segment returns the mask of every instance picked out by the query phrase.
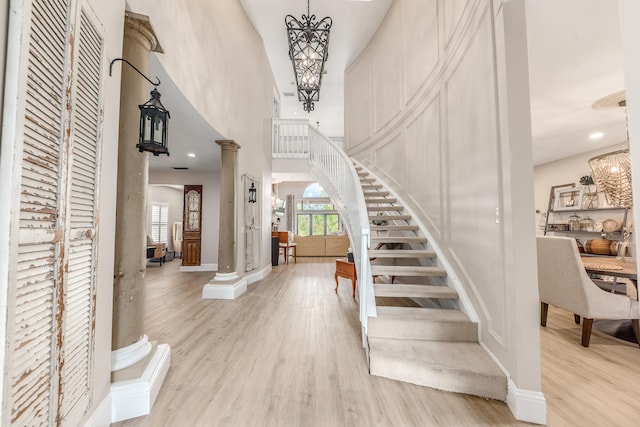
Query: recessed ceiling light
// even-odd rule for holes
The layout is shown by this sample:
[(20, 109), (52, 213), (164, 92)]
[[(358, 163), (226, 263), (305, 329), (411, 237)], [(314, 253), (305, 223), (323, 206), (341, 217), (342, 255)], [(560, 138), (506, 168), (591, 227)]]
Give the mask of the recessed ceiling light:
[(589, 135), (589, 139), (594, 140), (601, 139), (604, 135), (604, 133), (602, 132), (594, 132)]
[(187, 156), (193, 158), (197, 157), (196, 154), (192, 153), (188, 153)]

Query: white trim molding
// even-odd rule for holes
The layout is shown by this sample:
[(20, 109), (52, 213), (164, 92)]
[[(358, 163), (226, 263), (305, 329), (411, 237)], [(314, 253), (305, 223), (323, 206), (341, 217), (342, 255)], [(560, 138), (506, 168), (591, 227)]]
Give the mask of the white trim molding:
[(111, 396), (112, 395), (108, 394), (97, 407), (85, 422), (83, 425), (85, 427), (110, 427), (112, 420), (111, 421), (112, 407)]
[(236, 271), (228, 273), (223, 273), (217, 272), (215, 277), (212, 281), (219, 282), (224, 282), (231, 281), (235, 280), (239, 278), (239, 274)]
[(149, 341), (147, 335), (144, 335), (140, 340), (126, 347), (114, 350), (111, 353), (111, 371), (115, 371), (123, 369), (133, 365), (145, 358), (150, 352), (152, 348), (152, 345)]
[(270, 264), (260, 270), (250, 273), (243, 277), (247, 280), (247, 284), (250, 285), (258, 281), (263, 279), (268, 276), (272, 269), (272, 267)]
[(168, 344), (159, 344), (148, 365), (145, 369), (141, 377), (133, 380), (125, 380), (117, 382), (111, 384), (111, 422), (113, 423), (149, 414), (150, 413), (170, 366), (170, 348)]
[(508, 381), (507, 404), (516, 419), (537, 424), (546, 425), (547, 415), (547, 408), (546, 401), (542, 392), (519, 389), (510, 378)]
[(202, 264), (198, 266), (180, 266), (179, 272), (194, 272), (213, 271), (217, 271), (218, 269), (218, 264), (213, 263), (215, 264)]

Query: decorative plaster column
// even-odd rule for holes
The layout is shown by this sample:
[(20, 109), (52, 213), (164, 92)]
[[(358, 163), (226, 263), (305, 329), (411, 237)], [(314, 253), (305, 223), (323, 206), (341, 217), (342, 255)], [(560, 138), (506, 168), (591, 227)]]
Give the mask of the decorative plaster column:
[(241, 146), (232, 140), (217, 140), (216, 142), (221, 148), (220, 198), (219, 238), (218, 259), (218, 271), (214, 279), (203, 288), (203, 299), (234, 299), (245, 292), (247, 288), (247, 280), (239, 277), (236, 268), (236, 200), (235, 196), (237, 153)]
[[(112, 422), (148, 414), (169, 367), (169, 346), (165, 344), (159, 345), (150, 342), (144, 332), (147, 208), (148, 166), (148, 152), (141, 153), (135, 148), (139, 135), (139, 106), (148, 99), (151, 88), (147, 81), (128, 65), (122, 61), (121, 76), (120, 118), (118, 149), (118, 179), (117, 189), (113, 303), (112, 332)], [(148, 17), (126, 11), (125, 18), (123, 48), (123, 58), (135, 65), (143, 74), (147, 75), (150, 51), (162, 52)]]

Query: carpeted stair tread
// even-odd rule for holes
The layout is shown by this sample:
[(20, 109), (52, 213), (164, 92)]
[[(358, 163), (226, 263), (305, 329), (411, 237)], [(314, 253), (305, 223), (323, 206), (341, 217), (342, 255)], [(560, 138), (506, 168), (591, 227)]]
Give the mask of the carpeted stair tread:
[(427, 241), (426, 237), (420, 236), (412, 236), (408, 237), (402, 236), (385, 236), (383, 237), (373, 236), (369, 239), (372, 244), (387, 243), (426, 243)]
[(374, 190), (383, 188), (383, 185), (379, 184), (365, 184), (361, 186), (363, 190), (363, 191)]
[(455, 299), (458, 298), (458, 292), (447, 286), (441, 286), (414, 284), (374, 284), (374, 294), (378, 297), (390, 297), (427, 298)]
[(390, 195), (390, 192), (388, 191), (366, 191), (363, 193), (365, 198), (370, 197), (386, 197)]
[(437, 254), (433, 251), (429, 250), (420, 250), (400, 249), (396, 250), (390, 249), (379, 249), (375, 250), (369, 250), (368, 253), (370, 258), (435, 258)]
[(375, 276), (383, 275), (400, 276), (417, 276), (440, 277), (446, 277), (447, 275), (446, 270), (440, 267), (420, 266), (410, 266), (388, 265), (371, 265), (371, 274)]
[(386, 204), (384, 203), (392, 204), (397, 202), (397, 199), (393, 198), (381, 198), (365, 197), (365, 200), (366, 204)]
[(419, 226), (415, 225), (383, 225), (377, 226), (379, 225), (372, 225), (370, 230), (377, 231), (415, 231), (419, 230)]
[(400, 205), (392, 205), (388, 206), (368, 206), (367, 209), (370, 212), (374, 211), (378, 212), (395, 211), (403, 211), (404, 207)]
[(406, 221), (411, 220), (411, 216), (409, 215), (371, 215), (373, 216), (369, 216), (369, 220), (374, 221)]
[[(417, 307), (381, 306), (376, 308), (378, 318), (389, 318), (405, 320), (421, 320), (457, 322), (472, 322), (461, 310), (451, 309), (429, 308)], [(370, 321), (375, 318), (369, 318)]]
[(504, 401), (506, 398), (507, 380), (504, 374), (477, 343), (409, 340), (369, 337), (370, 373), (375, 375), (447, 391), (470, 394)]

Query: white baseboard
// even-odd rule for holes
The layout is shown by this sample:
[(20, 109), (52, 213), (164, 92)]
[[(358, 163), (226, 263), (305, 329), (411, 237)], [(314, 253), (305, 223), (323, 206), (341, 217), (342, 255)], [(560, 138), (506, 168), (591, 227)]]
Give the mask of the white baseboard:
[(518, 389), (510, 378), (508, 382), (507, 404), (516, 419), (537, 424), (546, 425), (547, 412), (546, 403), (543, 393), (526, 390)]
[(111, 420), (112, 414), (112, 405), (111, 396), (109, 393), (103, 400), (96, 408), (86, 421), (83, 426), (86, 427), (109, 427), (113, 421)]
[(217, 263), (215, 264), (202, 264), (199, 266), (180, 266), (179, 272), (194, 272), (213, 271), (217, 271), (218, 269), (218, 265)]
[(236, 281), (217, 281), (213, 280), (203, 287), (202, 296), (203, 299), (235, 299), (247, 291), (247, 281), (245, 278), (241, 278)]
[(168, 344), (159, 344), (141, 377), (137, 379), (116, 382), (111, 384), (111, 422), (117, 422), (149, 414), (168, 371), (170, 366), (170, 348)]
[(263, 279), (268, 276), (272, 269), (272, 266), (269, 264), (260, 270), (251, 272), (244, 277), (247, 281), (247, 284), (250, 285), (258, 281)]

